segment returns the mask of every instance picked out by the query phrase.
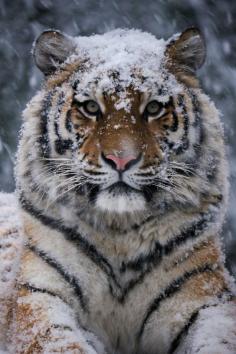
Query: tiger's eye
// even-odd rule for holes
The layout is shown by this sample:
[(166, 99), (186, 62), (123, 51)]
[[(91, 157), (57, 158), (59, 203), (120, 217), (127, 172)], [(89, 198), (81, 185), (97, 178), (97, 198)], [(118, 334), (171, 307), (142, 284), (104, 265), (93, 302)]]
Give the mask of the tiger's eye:
[(84, 102), (84, 107), (87, 112), (88, 113), (92, 115), (96, 115), (100, 112), (100, 108), (98, 104), (94, 101), (93, 100), (89, 100), (89, 101)]
[(146, 112), (151, 115), (153, 115), (158, 114), (161, 108), (160, 104), (156, 101), (154, 101), (156, 100), (149, 102), (146, 107)]

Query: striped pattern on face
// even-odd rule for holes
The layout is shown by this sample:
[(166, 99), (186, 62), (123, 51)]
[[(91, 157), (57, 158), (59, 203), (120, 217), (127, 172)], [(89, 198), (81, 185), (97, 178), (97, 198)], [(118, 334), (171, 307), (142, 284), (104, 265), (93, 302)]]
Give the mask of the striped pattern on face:
[[(201, 151), (204, 144), (204, 118), (196, 90), (189, 88), (182, 89), (178, 94), (168, 95), (163, 85), (150, 92), (143, 93), (131, 88), (124, 89), (117, 83), (117, 93), (109, 94), (96, 92), (96, 81), (92, 91), (78, 92), (77, 79), (72, 85), (69, 79), (57, 86), (52, 87), (43, 93), (38, 121), (33, 123), (35, 132), (37, 136), (36, 144), (38, 148), (34, 153), (32, 159), (29, 151), (27, 158), (28, 162), (27, 174), (32, 190), (37, 194), (48, 194), (49, 204), (57, 199), (79, 192), (99, 209), (120, 213), (147, 210), (150, 202), (154, 202), (158, 199), (162, 202), (195, 203), (200, 193), (204, 193), (208, 183), (207, 172), (201, 169)], [(87, 111), (86, 104), (95, 104), (99, 111), (94, 115)], [(121, 171), (113, 161), (130, 161)], [(202, 172), (201, 183), (196, 173), (198, 168)], [(147, 111), (153, 103), (156, 111), (152, 112)], [(32, 169), (33, 164), (38, 166)]]

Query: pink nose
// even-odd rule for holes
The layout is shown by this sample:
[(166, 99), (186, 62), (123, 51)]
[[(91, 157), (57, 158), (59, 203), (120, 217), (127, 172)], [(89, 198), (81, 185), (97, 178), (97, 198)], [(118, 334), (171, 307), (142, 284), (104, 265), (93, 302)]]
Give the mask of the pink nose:
[(122, 158), (112, 155), (106, 155), (106, 159), (112, 160), (115, 163), (117, 171), (118, 170), (124, 170), (129, 162), (136, 159), (137, 158), (133, 156), (129, 156)]

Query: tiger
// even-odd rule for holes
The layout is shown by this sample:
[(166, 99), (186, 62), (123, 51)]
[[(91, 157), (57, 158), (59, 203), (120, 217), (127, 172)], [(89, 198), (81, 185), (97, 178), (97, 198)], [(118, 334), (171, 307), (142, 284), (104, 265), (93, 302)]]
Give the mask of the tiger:
[(224, 143), (224, 133), (218, 110), (201, 88), (196, 73), (204, 63), (206, 55), (205, 39), (198, 28), (192, 27), (165, 40), (143, 31), (132, 29), (118, 29), (102, 34), (72, 37), (56, 30), (46, 30), (36, 39), (32, 51), (35, 63), (44, 75), (43, 85), (24, 110), (16, 166), (16, 189), (22, 244), (15, 253), (20, 257), (13, 287), (14, 291), (5, 322), (6, 347), (10, 353), (19, 354), (49, 353), (82, 354), (232, 354), (236, 352), (236, 311), (234, 282), (224, 264), (224, 254), (221, 242), (221, 231), (227, 207), (228, 193), (228, 168)]

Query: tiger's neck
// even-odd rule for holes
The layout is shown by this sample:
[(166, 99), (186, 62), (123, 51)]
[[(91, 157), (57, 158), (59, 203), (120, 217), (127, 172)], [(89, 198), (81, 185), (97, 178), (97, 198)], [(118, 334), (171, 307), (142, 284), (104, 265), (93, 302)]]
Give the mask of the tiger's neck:
[[(33, 202), (22, 195), (20, 201), (23, 211), (26, 234), (30, 241), (40, 249), (41, 240), (44, 238), (44, 242), (53, 244), (56, 237), (62, 240), (60, 248), (66, 240), (66, 244), (75, 244), (79, 247), (83, 247), (88, 253), (93, 251), (95, 257), (104, 257), (112, 266), (116, 270), (121, 273), (125, 270), (143, 272), (162, 258), (174, 255), (178, 258), (188, 250), (211, 238), (217, 236), (223, 220), (222, 206), (220, 202), (215, 200), (201, 205), (201, 212), (199, 208), (190, 208), (183, 213), (183, 210), (173, 209), (166, 213), (161, 215), (150, 215), (138, 225), (134, 224), (126, 231), (108, 227), (102, 230), (96, 229), (77, 216), (73, 223), (70, 222), (73, 217), (73, 210), (67, 212), (69, 218), (62, 219), (60, 213), (51, 208), (48, 209), (35, 207)], [(46, 231), (40, 229), (46, 227)], [(56, 233), (61, 237), (55, 236)]]

